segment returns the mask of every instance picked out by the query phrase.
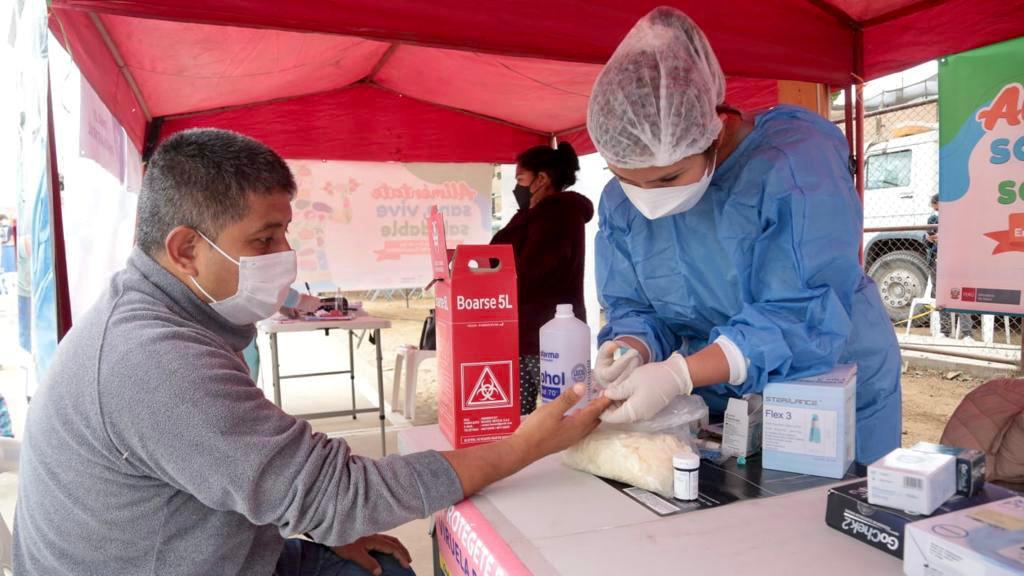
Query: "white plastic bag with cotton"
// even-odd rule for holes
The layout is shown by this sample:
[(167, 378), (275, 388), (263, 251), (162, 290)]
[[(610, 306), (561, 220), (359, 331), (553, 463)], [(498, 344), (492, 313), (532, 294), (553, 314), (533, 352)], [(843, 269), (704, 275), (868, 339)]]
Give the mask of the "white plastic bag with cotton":
[(627, 425), (602, 425), (593, 433), (566, 451), (563, 456), (565, 465), (578, 470), (641, 488), (668, 498), (672, 498), (674, 473), (672, 459), (674, 455), (686, 452), (696, 453), (696, 435), (702, 425), (708, 422), (708, 408), (700, 396), (680, 396), (650, 420)]

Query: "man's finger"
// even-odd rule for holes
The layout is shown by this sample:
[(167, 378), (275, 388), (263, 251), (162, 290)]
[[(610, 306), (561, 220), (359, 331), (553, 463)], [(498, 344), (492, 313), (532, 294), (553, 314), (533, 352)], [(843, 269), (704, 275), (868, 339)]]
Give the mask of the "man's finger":
[(401, 545), (400, 541), (395, 537), (387, 534), (375, 534), (372, 538), (377, 538), (385, 540), (394, 544)]
[(368, 551), (364, 549), (360, 549), (360, 550), (347, 559), (353, 562), (374, 576), (381, 576), (382, 572), (382, 569), (379, 563), (370, 555)]
[(565, 389), (563, 393), (559, 396), (557, 402), (561, 403), (562, 407), (561, 413), (566, 412), (578, 403), (585, 391), (585, 387), (581, 384), (577, 384)]
[(587, 435), (601, 423), (600, 415), (611, 405), (611, 400), (601, 397), (590, 402), (580, 410), (572, 414), (566, 418), (570, 428), (577, 428), (584, 431), (584, 436)]
[(397, 550), (399, 547), (392, 542), (379, 536), (375, 536), (365, 540), (364, 542), (367, 549), (369, 550), (386, 553), (386, 554), (395, 555)]
[(389, 550), (382, 550), (394, 556), (404, 568), (409, 568), (412, 561), (411, 555), (405, 546), (401, 542), (399, 539), (392, 536), (382, 534), (377, 536), (388, 543), (393, 547)]
[(404, 546), (400, 540), (396, 537), (386, 534), (379, 534), (378, 537), (385, 539), (394, 544), (403, 548), (404, 550)]
[(573, 425), (578, 428), (583, 432), (582, 436), (584, 437), (592, 432), (602, 423), (601, 414), (611, 405), (611, 401), (605, 398), (601, 398), (591, 402), (587, 406), (569, 417), (573, 419)]
[(610, 407), (612, 403), (611, 399), (604, 396), (601, 396), (592, 400), (577, 413), (581, 419), (595, 419), (602, 413)]

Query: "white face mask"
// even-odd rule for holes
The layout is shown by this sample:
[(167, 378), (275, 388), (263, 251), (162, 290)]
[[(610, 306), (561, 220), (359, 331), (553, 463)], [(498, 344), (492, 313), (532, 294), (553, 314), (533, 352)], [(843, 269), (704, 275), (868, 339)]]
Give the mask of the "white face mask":
[(192, 276), (192, 283), (211, 301), (210, 306), (219, 314), (230, 322), (239, 325), (253, 324), (274, 315), (284, 303), (290, 287), (294, 282), (297, 274), (296, 253), (292, 250), (253, 257), (243, 256), (236, 261), (199, 231), (200, 236), (227, 259), (239, 267), (238, 287), (236, 293), (230, 297), (220, 301), (215, 300)]
[(717, 150), (709, 168), (698, 182), (686, 185), (646, 189), (620, 181), (621, 186), (626, 196), (637, 209), (648, 219), (652, 220), (681, 213), (691, 209), (698, 203), (708, 188), (714, 173), (717, 156)]

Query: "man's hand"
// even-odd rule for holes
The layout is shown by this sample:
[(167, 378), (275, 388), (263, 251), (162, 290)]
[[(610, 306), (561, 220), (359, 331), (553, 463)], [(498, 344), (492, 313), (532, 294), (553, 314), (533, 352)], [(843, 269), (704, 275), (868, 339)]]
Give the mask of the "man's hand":
[(631, 423), (650, 419), (663, 409), (678, 395), (689, 395), (693, 389), (693, 384), (686, 359), (678, 353), (674, 353), (665, 362), (654, 362), (638, 368), (624, 381), (609, 388), (605, 392), (606, 398), (623, 403), (600, 417), (605, 422), (614, 424)]
[(374, 559), (370, 553), (375, 551), (393, 555), (404, 568), (409, 568), (412, 560), (408, 551), (398, 539), (388, 535), (378, 534), (359, 539), (348, 545), (332, 548), (335, 554), (358, 565), (375, 576), (379, 576), (382, 572), (380, 564)]
[(529, 417), (524, 420), (520, 427), (508, 441), (518, 444), (518, 448), (525, 452), (527, 464), (551, 454), (559, 452), (575, 444), (584, 438), (600, 424), (600, 416), (611, 404), (611, 400), (602, 396), (596, 399), (578, 411), (570, 415), (564, 415), (577, 404), (585, 390), (583, 385), (578, 384), (568, 389), (555, 400), (542, 406)]
[(558, 399), (543, 406), (526, 419), (512, 436), (496, 443), (443, 453), (462, 483), (464, 496), (469, 497), (485, 487), (515, 473), (536, 460), (569, 447), (583, 438), (598, 426), (601, 413), (611, 405), (611, 401), (604, 397), (597, 398), (580, 410), (568, 416), (564, 414), (576, 405), (585, 390), (581, 384), (563, 393)]

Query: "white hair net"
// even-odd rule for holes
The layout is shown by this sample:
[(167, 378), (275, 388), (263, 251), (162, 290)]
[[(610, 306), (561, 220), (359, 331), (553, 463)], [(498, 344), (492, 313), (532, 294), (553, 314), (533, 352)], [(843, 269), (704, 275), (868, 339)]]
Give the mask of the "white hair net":
[(595, 146), (608, 163), (623, 168), (637, 168), (672, 165), (685, 157), (705, 151), (719, 134), (722, 124), (715, 109), (725, 98), (725, 79), (716, 57), (703, 32), (689, 17), (677, 9), (663, 6), (654, 10), (638, 21), (620, 44), (595, 82), (588, 107), (588, 129)]

